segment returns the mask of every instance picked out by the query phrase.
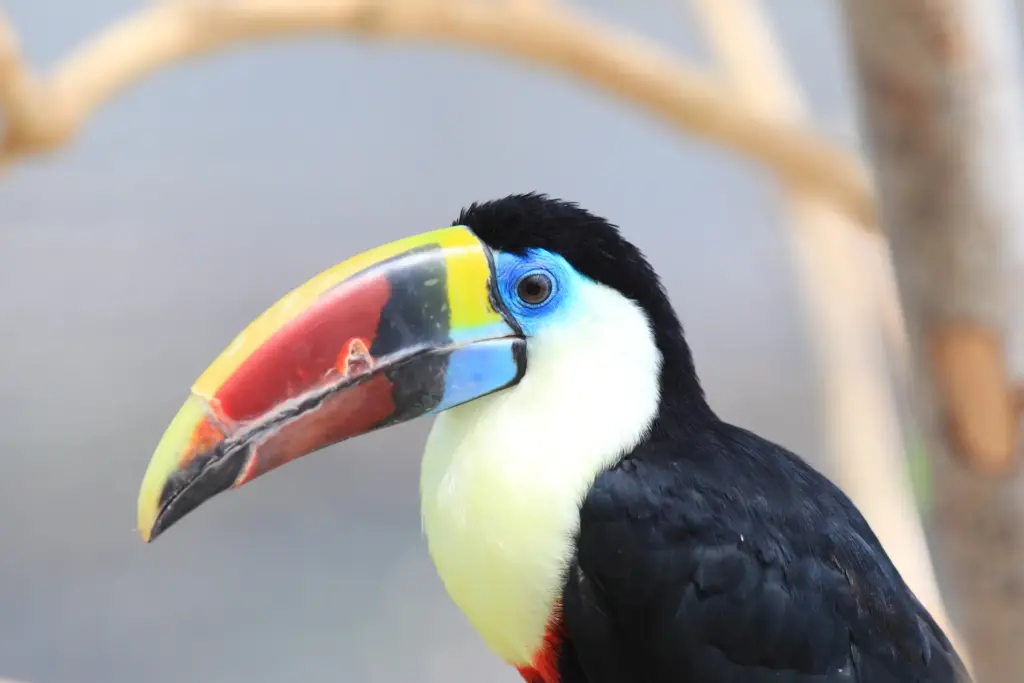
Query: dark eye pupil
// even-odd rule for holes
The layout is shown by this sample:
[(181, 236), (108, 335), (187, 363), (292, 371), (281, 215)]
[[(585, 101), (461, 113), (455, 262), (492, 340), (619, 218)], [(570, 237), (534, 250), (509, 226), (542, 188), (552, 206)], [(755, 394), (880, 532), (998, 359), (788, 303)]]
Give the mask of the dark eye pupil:
[(549, 297), (551, 290), (551, 282), (548, 276), (544, 274), (532, 274), (523, 278), (518, 285), (518, 295), (525, 302), (529, 304), (538, 304), (543, 302)]

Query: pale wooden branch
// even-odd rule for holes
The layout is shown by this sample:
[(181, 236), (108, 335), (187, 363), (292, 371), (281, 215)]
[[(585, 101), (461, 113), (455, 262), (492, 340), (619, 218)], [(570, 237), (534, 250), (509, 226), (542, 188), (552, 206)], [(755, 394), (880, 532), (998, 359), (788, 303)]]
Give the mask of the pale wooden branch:
[(383, 39), (444, 42), (489, 50), (563, 72), (638, 106), (683, 131), (703, 136), (763, 163), (793, 181), (813, 187), (864, 226), (874, 226), (873, 202), (863, 167), (845, 151), (798, 126), (779, 121), (747, 106), (738, 106), (728, 90), (649, 41), (550, 1), (410, 0), (235, 0), (228, 2), (152, 4), (109, 28), (58, 65), (54, 73), (19, 97), (28, 116), (7, 114), (6, 135), (0, 142), (0, 155), (11, 159), (60, 146), (74, 136), (93, 110), (149, 73), (188, 59), (258, 40), (277, 39), (315, 33), (344, 32)]
[(16, 36), (5, 15), (0, 11), (0, 113), (3, 117), (4, 137), (0, 142), (0, 167), (10, 155), (5, 153), (8, 147), (14, 148), (35, 146), (41, 148), (46, 146), (45, 141), (54, 137), (44, 130), (53, 118), (45, 110), (47, 99), (36, 77), (31, 73), (21, 57)]
[[(879, 240), (851, 227), (849, 219), (837, 213), (823, 198), (801, 187), (783, 186), (791, 218), (790, 239), (798, 269), (822, 372), (830, 455), (837, 468), (837, 481), (859, 506), (908, 584), (948, 634), (954, 632), (942, 600), (912, 492), (890, 381), (881, 351), (879, 295), (896, 296), (892, 288), (871, 283), (892, 274), (880, 267)], [(773, 42), (771, 27), (756, 0), (691, 0), (696, 16), (701, 19), (721, 64), (742, 100), (783, 121), (799, 124), (807, 117), (798, 85)]]
[(1019, 392), (1011, 388), (1009, 352), (1022, 353), (1024, 263), (1018, 245), (1024, 226), (1024, 206), (1018, 189), (1024, 148), (1019, 129), (1024, 109), (1014, 96), (1019, 84), (1013, 47), (1018, 37), (1004, 34), (1014, 23), (1004, 3), (961, 0), (843, 0), (853, 58), (860, 86), (864, 124), (877, 182), (883, 225), (890, 241), (913, 357), (918, 415), (927, 437), (934, 475), (936, 552), (951, 579), (950, 595), (963, 616), (958, 620), (982, 683), (1017, 683), (1024, 679), (1024, 652), (1018, 638), (1024, 631), (1024, 473), (1012, 470), (1019, 441)]

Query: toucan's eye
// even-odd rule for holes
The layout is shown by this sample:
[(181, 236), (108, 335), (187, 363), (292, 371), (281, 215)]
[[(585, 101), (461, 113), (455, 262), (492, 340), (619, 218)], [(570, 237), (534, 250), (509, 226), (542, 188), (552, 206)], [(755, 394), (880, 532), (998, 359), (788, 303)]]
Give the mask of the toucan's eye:
[(536, 306), (544, 303), (551, 296), (553, 285), (551, 278), (547, 273), (541, 272), (533, 272), (527, 274), (520, 279), (517, 284), (517, 296), (526, 304), (532, 306)]

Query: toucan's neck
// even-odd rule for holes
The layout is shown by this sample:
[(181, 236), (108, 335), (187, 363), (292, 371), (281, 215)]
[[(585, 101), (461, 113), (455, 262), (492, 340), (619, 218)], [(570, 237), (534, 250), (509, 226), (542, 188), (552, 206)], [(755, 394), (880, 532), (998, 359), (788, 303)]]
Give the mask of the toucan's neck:
[(660, 395), (658, 411), (647, 437), (655, 439), (677, 435), (693, 434), (705, 428), (717, 418), (707, 401), (697, 373), (691, 350), (684, 336), (681, 324), (669, 301), (665, 298), (649, 304), (647, 312), (652, 324), (654, 342), (661, 357), (658, 387)]

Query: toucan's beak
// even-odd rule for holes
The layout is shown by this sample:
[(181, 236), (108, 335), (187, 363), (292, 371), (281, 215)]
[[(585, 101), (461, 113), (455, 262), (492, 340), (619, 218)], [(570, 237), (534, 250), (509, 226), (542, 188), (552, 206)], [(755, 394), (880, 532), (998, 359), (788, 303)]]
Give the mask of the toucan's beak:
[(193, 385), (191, 394), (158, 443), (142, 483), (138, 504), (139, 532), (147, 543), (216, 493), (241, 485), (296, 458), (357, 435), (446, 409), (517, 383), (525, 371), (525, 346), (520, 329), (499, 303), (492, 254), (468, 228), (456, 226), (404, 239), (364, 253), (325, 271), (283, 298), (245, 329)]

